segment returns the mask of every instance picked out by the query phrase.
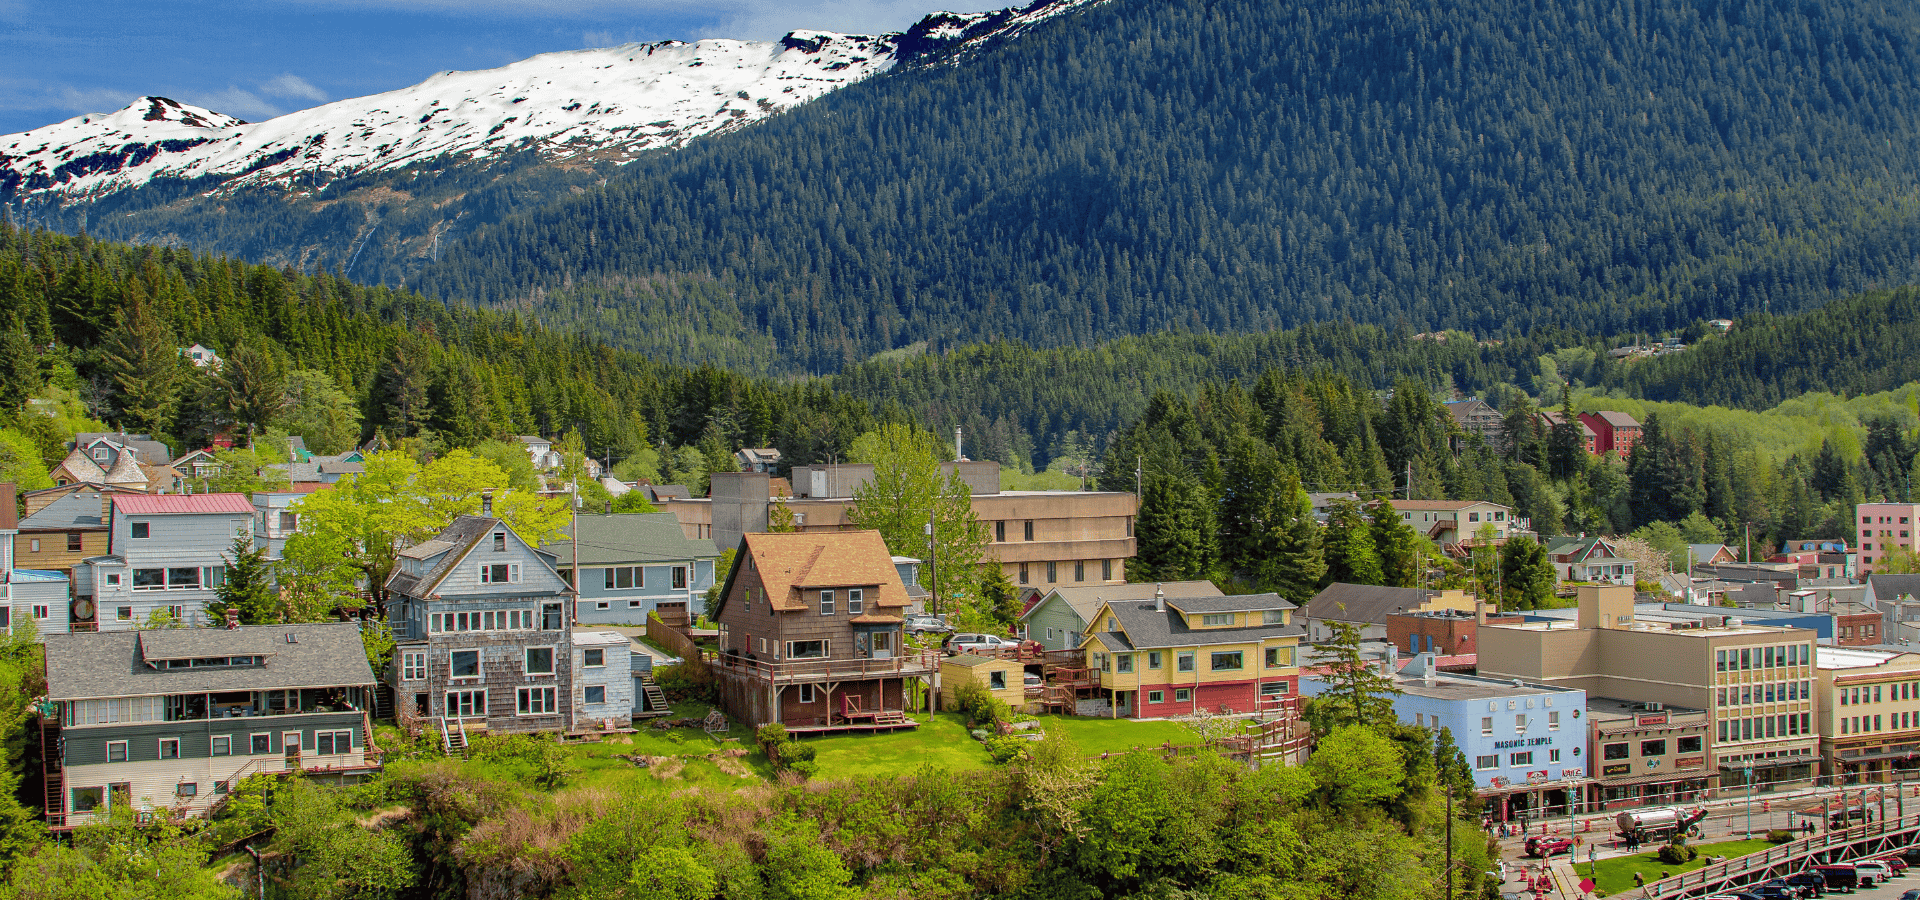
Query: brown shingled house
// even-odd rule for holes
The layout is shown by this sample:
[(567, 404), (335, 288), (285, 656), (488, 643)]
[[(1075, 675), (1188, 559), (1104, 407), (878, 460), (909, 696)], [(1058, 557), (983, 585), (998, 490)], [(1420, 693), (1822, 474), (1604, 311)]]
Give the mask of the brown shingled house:
[(719, 625), (722, 652), (715, 662), (725, 706), (735, 717), (756, 726), (779, 721), (792, 731), (885, 730), (918, 725), (905, 717), (906, 684), (913, 680), (930, 684), (936, 664), (926, 652), (906, 649), (901, 628), (909, 597), (883, 541), (875, 530), (829, 533), (752, 533), (744, 535), (714, 616)]

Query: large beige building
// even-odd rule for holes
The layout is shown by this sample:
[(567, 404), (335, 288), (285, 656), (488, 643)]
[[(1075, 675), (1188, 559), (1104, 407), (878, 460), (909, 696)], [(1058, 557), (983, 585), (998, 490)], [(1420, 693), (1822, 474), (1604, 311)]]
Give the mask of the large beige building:
[(1722, 787), (1741, 787), (1750, 778), (1759, 783), (1802, 782), (1817, 774), (1820, 739), (1813, 713), (1814, 645), (1817, 636), (1812, 630), (1750, 624), (1733, 615), (1700, 628), (1635, 622), (1633, 589), (1615, 586), (1581, 586), (1578, 620), (1481, 626), (1478, 633), (1479, 673), (1485, 677), (1510, 678), (1586, 690), (1589, 695), (1707, 710), (1709, 718), (1708, 775)]
[(1895, 771), (1913, 768), (1920, 753), (1920, 654), (1824, 646), (1816, 651), (1817, 681), (1814, 691), (1817, 712), (1814, 720), (1822, 735), (1822, 760), (1830, 774), (1856, 776), (1860, 781), (1881, 782), (1891, 780)]
[[(1000, 491), (998, 463), (965, 461), (942, 465), (957, 474), (971, 487), (973, 510), (989, 531), (988, 555), (1000, 563), (1009, 579), (1018, 585), (1044, 591), (1052, 587), (1125, 583), (1125, 563), (1135, 555), (1134, 521), (1138, 507), (1136, 495), (1126, 492)], [(773, 480), (767, 473), (713, 473), (710, 497), (661, 502), (661, 509), (674, 513), (688, 537), (711, 539), (722, 551), (736, 548), (743, 534), (768, 531), (775, 502)], [(792, 471), (793, 496), (778, 499), (799, 530), (808, 532), (857, 530), (849, 516), (855, 491), (872, 477), (873, 466), (845, 464), (829, 466), (795, 466)]]

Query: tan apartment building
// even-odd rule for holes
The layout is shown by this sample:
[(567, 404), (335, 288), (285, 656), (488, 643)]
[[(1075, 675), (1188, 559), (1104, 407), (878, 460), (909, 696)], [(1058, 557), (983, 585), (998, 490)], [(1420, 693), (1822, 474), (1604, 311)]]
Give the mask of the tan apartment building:
[(1511, 508), (1484, 501), (1392, 500), (1392, 504), (1403, 522), (1444, 549), (1454, 552), (1471, 547), (1480, 529), (1489, 525), (1494, 528), (1496, 542), (1503, 542), (1513, 535), (1528, 533), (1531, 526), (1514, 516)]
[(1850, 783), (1892, 781), (1895, 772), (1915, 767), (1920, 744), (1920, 654), (1824, 646), (1816, 648), (1815, 721), (1822, 734), (1822, 760), (1828, 773)]
[(1764, 785), (1804, 782), (1818, 774), (1819, 735), (1813, 718), (1814, 630), (1751, 624), (1736, 616), (1673, 624), (1636, 622), (1632, 588), (1592, 585), (1578, 588), (1578, 620), (1481, 626), (1478, 630), (1480, 675), (1585, 689), (1592, 696), (1707, 710), (1710, 722), (1706, 752), (1709, 776), (1723, 788), (1744, 786), (1749, 780)]
[[(1000, 491), (998, 463), (964, 461), (943, 464), (943, 469), (958, 473), (971, 489), (973, 510), (989, 531), (988, 555), (999, 563), (1013, 584), (1039, 589), (1125, 583), (1125, 563), (1135, 555), (1134, 521), (1139, 503), (1130, 492)], [(688, 537), (711, 539), (720, 550), (734, 549), (744, 534), (768, 531), (773, 505), (779, 501), (801, 532), (833, 532), (859, 530), (849, 516), (855, 490), (872, 478), (873, 466), (845, 464), (829, 466), (795, 466), (792, 471), (793, 497), (775, 500), (770, 476), (763, 473), (713, 473), (710, 497), (661, 502), (661, 509), (674, 513)]]
[(1588, 697), (1586, 713), (1590, 738), (1589, 757), (1598, 809), (1605, 810), (1644, 805), (1662, 805), (1687, 802), (1700, 798), (1712, 785), (1714, 770), (1709, 767), (1706, 746), (1712, 724), (1708, 710), (1650, 702), (1638, 702), (1606, 697)]

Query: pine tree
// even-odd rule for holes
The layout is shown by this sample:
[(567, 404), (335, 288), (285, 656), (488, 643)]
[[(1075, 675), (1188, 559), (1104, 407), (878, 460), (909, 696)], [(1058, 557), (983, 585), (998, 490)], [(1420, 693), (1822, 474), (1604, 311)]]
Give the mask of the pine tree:
[(1321, 586), (1337, 582), (1353, 584), (1380, 585), (1384, 579), (1381, 563), (1371, 526), (1357, 505), (1351, 502), (1340, 501), (1330, 507), (1323, 536), (1326, 564)]
[(1543, 547), (1529, 537), (1512, 537), (1502, 546), (1499, 561), (1501, 576), (1501, 596), (1504, 609), (1539, 609), (1547, 606), (1553, 599), (1556, 580), (1554, 569)]
[(120, 324), (103, 340), (101, 366), (110, 381), (117, 422), (127, 431), (163, 434), (170, 430), (190, 365), (185, 362), (170, 331), (144, 299), (136, 297)]
[(270, 624), (285, 621), (281, 616), (266, 547), (254, 547), (251, 539), (237, 535), (230, 548), (223, 581), (216, 589), (217, 600), (206, 603), (206, 610), (211, 620), (217, 622), (223, 621), (228, 611), (233, 609), (242, 625)]
[(1378, 502), (1370, 507), (1369, 530), (1381, 570), (1383, 585), (1407, 588), (1419, 586), (1424, 562), (1422, 546), (1425, 542), (1390, 503)]
[(1129, 580), (1135, 582), (1211, 579), (1220, 560), (1212, 505), (1199, 486), (1173, 475), (1157, 474), (1147, 479), (1137, 518), (1137, 555), (1128, 569)]
[(1377, 672), (1360, 650), (1361, 633), (1352, 623), (1329, 621), (1331, 638), (1320, 644), (1328, 671), (1324, 679), (1328, 687), (1310, 705), (1316, 731), (1323, 733), (1348, 725), (1379, 727), (1393, 724), (1396, 720), (1393, 710), (1393, 698), (1402, 694), (1390, 678)]

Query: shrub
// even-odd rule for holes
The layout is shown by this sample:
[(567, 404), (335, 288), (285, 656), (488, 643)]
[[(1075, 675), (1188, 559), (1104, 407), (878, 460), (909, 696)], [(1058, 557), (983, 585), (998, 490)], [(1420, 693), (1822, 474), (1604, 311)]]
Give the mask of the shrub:
[(755, 737), (758, 744), (771, 761), (775, 757), (777, 745), (784, 743), (788, 740), (788, 731), (781, 723), (769, 723), (758, 728)]
[(704, 663), (689, 660), (675, 665), (661, 666), (653, 668), (654, 679), (669, 701), (694, 700), (707, 703), (716, 702), (716, 681), (709, 667)]
[(1011, 709), (1006, 702), (997, 698), (983, 685), (977, 682), (967, 682), (959, 685), (955, 690), (955, 702), (958, 710), (967, 718), (969, 726), (992, 727), (1008, 720), (1012, 715)]
[(1680, 865), (1692, 860), (1698, 855), (1698, 851), (1683, 840), (1676, 838), (1673, 842), (1663, 845), (1657, 854), (1661, 862), (1670, 865)]
[(1766, 841), (1776, 844), (1783, 844), (1791, 842), (1796, 839), (1795, 833), (1791, 831), (1782, 829), (1774, 829), (1768, 831), (1765, 836)]
[(984, 742), (987, 751), (995, 763), (1006, 763), (1019, 756), (1029, 742), (1023, 736), (1009, 735), (995, 735), (987, 738)]

